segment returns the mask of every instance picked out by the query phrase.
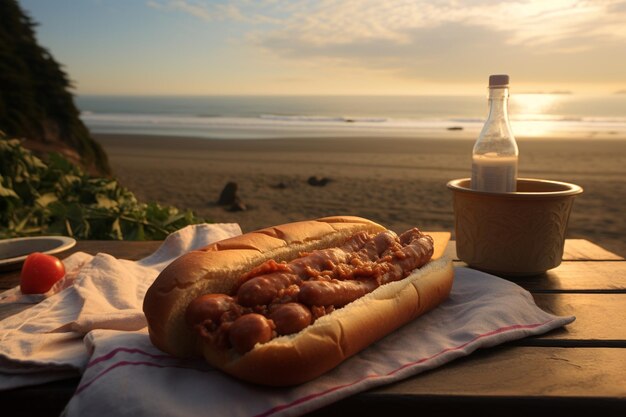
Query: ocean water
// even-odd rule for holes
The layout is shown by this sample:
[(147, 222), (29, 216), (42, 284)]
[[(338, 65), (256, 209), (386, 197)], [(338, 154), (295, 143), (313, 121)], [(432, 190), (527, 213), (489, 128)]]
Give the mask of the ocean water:
[[(169, 135), (223, 139), (247, 139), (325, 137), (407, 137), (476, 138), (488, 113), (486, 96), (459, 95), (423, 96), (93, 96), (85, 95), (76, 97), (82, 120), (93, 133)], [(525, 93), (516, 95), (513, 91), (509, 106), (509, 115), (515, 137), (609, 138), (626, 139), (626, 94), (594, 95)]]

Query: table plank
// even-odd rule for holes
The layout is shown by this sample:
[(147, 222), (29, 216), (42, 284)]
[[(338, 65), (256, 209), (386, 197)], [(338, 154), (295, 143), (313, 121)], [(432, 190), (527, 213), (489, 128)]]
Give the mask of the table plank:
[(94, 255), (98, 253), (106, 253), (120, 259), (138, 260), (151, 254), (160, 247), (163, 241), (125, 241), (103, 240), (78, 241), (76, 246), (66, 252), (62, 253), (60, 257), (64, 258), (75, 252), (82, 251)]
[(537, 305), (545, 311), (560, 316), (574, 315), (577, 319), (568, 326), (534, 338), (520, 340), (520, 344), (560, 346), (603, 346), (626, 347), (626, 293), (610, 294), (581, 294), (535, 293), (533, 296)]
[(626, 262), (622, 261), (570, 261), (563, 263), (558, 267), (540, 275), (528, 277), (520, 277), (508, 278), (531, 292), (626, 292)]
[[(623, 261), (624, 258), (603, 248), (596, 244), (584, 239), (566, 239), (564, 247), (563, 261)], [(456, 241), (450, 241), (445, 252), (446, 255), (455, 260), (459, 260), (456, 251)]]
[[(623, 379), (626, 374), (626, 363), (622, 350), (606, 348), (585, 349), (518, 347), (504, 346), (494, 349), (484, 349), (449, 365), (424, 375), (424, 378), (414, 378), (381, 388), (380, 393), (391, 392), (398, 394), (446, 394), (479, 395), (534, 396), (542, 395), (564, 397), (604, 397), (608, 395), (626, 399), (626, 386)], [(541, 367), (528, 366), (539, 362), (545, 365)], [(484, 378), (492, 374), (495, 378)]]
[(564, 251), (563, 260), (571, 261), (576, 260), (624, 260), (624, 258), (616, 254), (605, 249), (600, 246), (585, 239), (566, 239), (564, 247)]
[[(348, 410), (364, 409), (371, 413), (386, 415), (414, 415), (434, 412), (438, 415), (466, 415), (471, 408), (476, 412), (469, 414), (514, 416), (521, 415), (580, 415), (590, 411), (597, 415), (622, 415), (626, 405), (626, 385), (623, 380), (626, 373), (626, 363), (623, 350), (607, 348), (586, 348), (516, 347), (506, 345), (499, 347), (481, 350), (429, 372), (389, 385), (380, 387), (333, 404), (312, 414), (317, 416), (340, 415)], [(549, 414), (537, 414), (537, 409), (557, 411)]]

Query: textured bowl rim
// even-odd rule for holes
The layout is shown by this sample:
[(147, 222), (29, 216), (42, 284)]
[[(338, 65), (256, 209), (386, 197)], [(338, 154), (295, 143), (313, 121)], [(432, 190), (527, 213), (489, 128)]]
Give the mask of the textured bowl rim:
[(557, 191), (509, 192), (503, 193), (480, 191), (474, 190), (467, 187), (461, 186), (461, 182), (470, 181), (472, 180), (469, 178), (460, 178), (448, 182), (447, 187), (456, 192), (461, 192), (471, 194), (491, 196), (505, 196), (513, 198), (534, 197), (552, 197), (573, 196), (583, 192), (583, 188), (575, 184), (552, 180), (529, 178), (518, 178), (516, 182), (550, 184), (560, 186), (565, 190)]

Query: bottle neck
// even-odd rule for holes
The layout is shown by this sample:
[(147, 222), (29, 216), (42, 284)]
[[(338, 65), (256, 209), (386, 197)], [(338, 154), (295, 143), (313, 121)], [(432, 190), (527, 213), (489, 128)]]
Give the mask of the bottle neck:
[(488, 99), (489, 105), (489, 111), (488, 120), (501, 119), (508, 121), (508, 105), (509, 91), (507, 87), (499, 87), (495, 88), (489, 88), (489, 95)]
[(509, 155), (514, 156), (518, 156), (518, 150), (516, 142), (509, 123), (507, 106), (509, 94), (507, 87), (489, 88), (489, 115), (481, 131), (473, 149), (474, 155), (480, 155), (494, 152), (499, 156)]

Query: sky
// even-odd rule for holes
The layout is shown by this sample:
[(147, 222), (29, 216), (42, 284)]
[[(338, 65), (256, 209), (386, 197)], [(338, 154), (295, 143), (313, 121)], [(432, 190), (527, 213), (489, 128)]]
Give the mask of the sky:
[(504, 1), (479, 0), (167, 0), (19, 0), (20, 5), (37, 24), (37, 39), (63, 66), (73, 83), (75, 94), (149, 95), (342, 94), (483, 94), (489, 74), (508, 73), (517, 91), (535, 92), (612, 93), (626, 90), (626, 0), (526, 0)]

